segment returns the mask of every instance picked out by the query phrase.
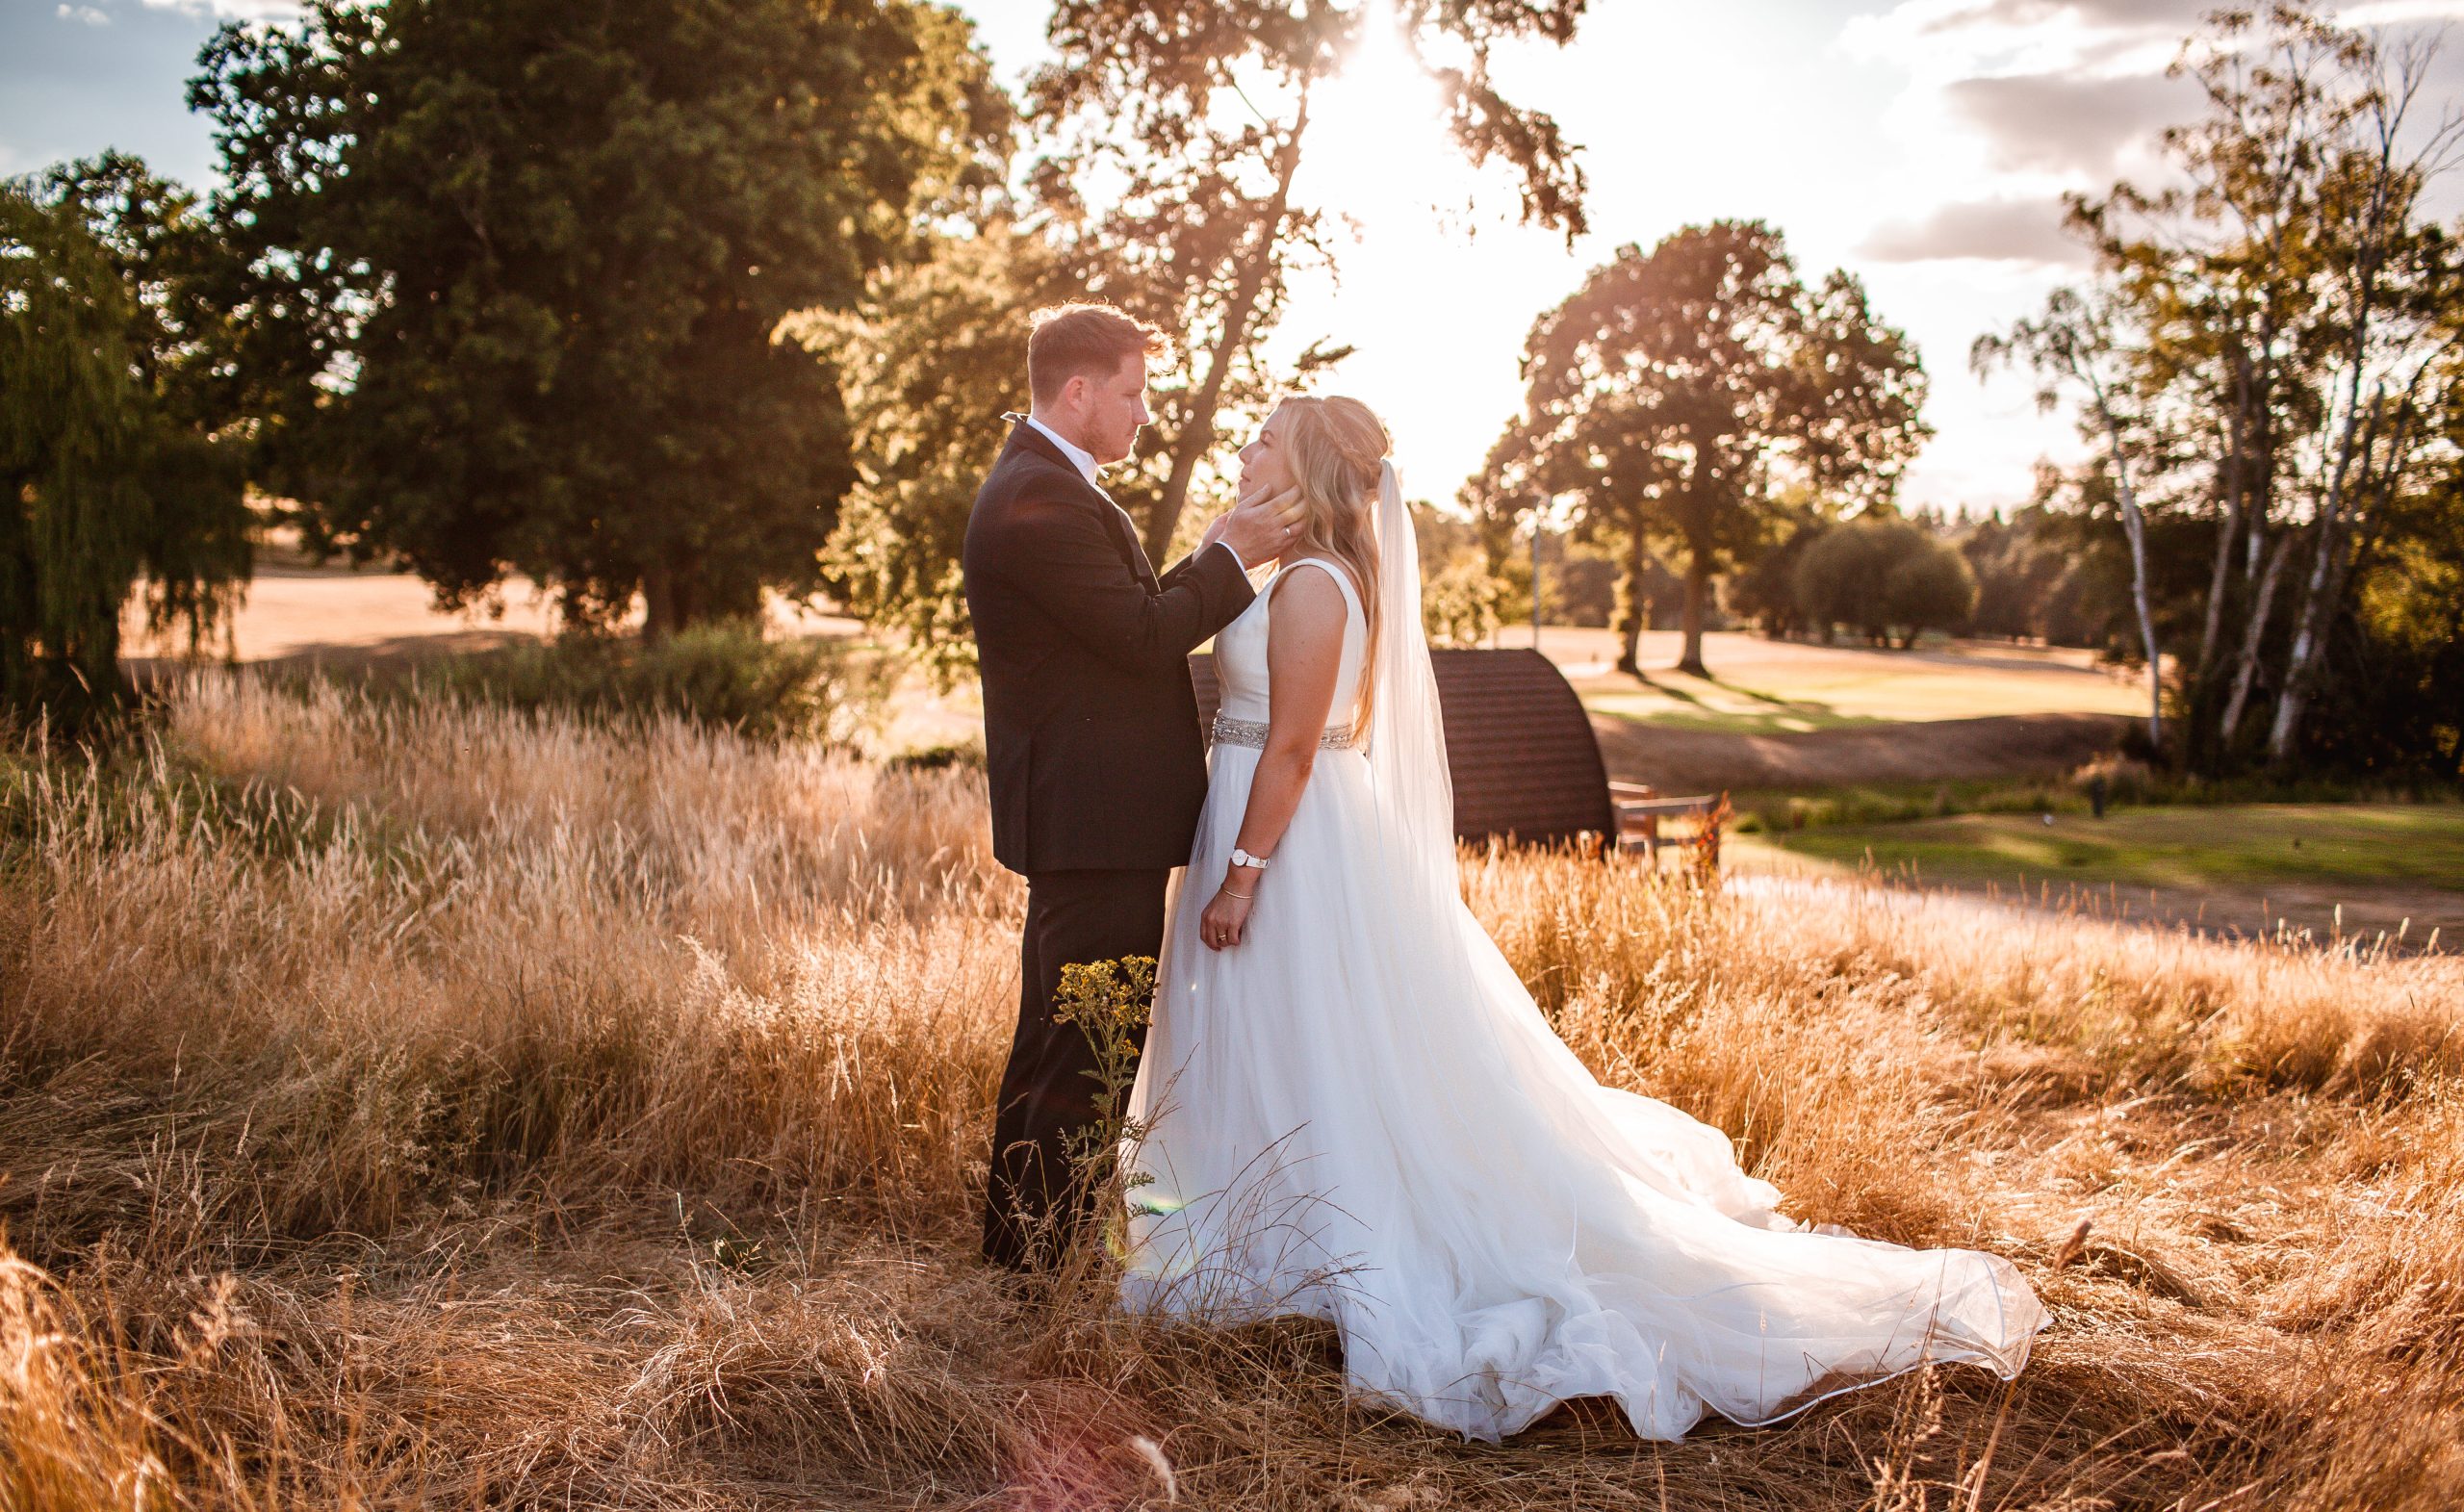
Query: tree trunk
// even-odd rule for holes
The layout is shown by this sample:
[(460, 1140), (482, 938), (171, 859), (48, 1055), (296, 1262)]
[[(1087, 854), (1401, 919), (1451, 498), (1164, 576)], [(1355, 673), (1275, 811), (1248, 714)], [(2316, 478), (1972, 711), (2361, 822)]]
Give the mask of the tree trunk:
[(2247, 475), (2249, 364), (2246, 353), (2237, 348), (2233, 356), (2235, 408), (2228, 418), (2223, 496), (2223, 518), (2220, 521), (2197, 658), (2192, 683), (2203, 688), (2214, 671), (2220, 636), (2223, 606), (2229, 589), (2231, 561), (2243, 516)]
[(675, 572), (668, 563), (659, 562), (647, 569), (643, 576), (643, 590), (645, 602), (644, 642), (654, 645), (664, 643), (680, 627)]
[(646, 644), (660, 645), (678, 633), (707, 621), (714, 610), (712, 590), (703, 576), (698, 555), (678, 551), (645, 571), (643, 577), (645, 615), (643, 637)]
[[(2344, 598), (2353, 562), (2365, 546), (2369, 523), (2381, 519), (2400, 484), (2414, 428), (2416, 393), (2423, 378), (2459, 340), (2452, 336), (2421, 363), (2399, 399), (2383, 465), (2373, 468), (2387, 402), (2384, 382), (2374, 393), (2371, 418), (2360, 442), (2362, 479), (2352, 491), (2375, 502), (2366, 517), (2348, 496), (2341, 510), (2323, 511), (2319, 549), (2301, 623), (2269, 742), (2269, 760), (2277, 765), (2287, 760), (2319, 672), (2330, 622)], [(2356, 545), (2348, 551), (2339, 548), (2337, 525), (2343, 525)]]
[(2306, 707), (2317, 663), (2323, 649), (2332, 606), (2343, 578), (2337, 568), (2339, 528), (2344, 523), (2356, 455), (2365, 460), (2375, 446), (2386, 394), (2382, 383), (2374, 392), (2367, 426), (2359, 424), (2360, 348), (2357, 342), (2352, 358), (2355, 366), (2348, 414), (2326, 497), (2319, 512), (2316, 544), (2286, 670), (2266, 749), (2268, 763), (2278, 767), (2288, 762)]
[(1621, 642), (1617, 670), (1639, 678), (1643, 675), (1639, 662), (1639, 640), (1649, 616), (1650, 603), (1641, 597), (1650, 556), (1637, 533), (1630, 540), (1618, 590), (1619, 628)]
[(2148, 728), (2151, 750), (2161, 756), (2163, 749), (2162, 684), (2162, 659), (2152, 617), (2148, 581), (2144, 523), (2135, 503), (2126, 506), (2125, 519), (2134, 568), (2133, 599), (2146, 662), (2149, 704)]
[(2334, 520), (2323, 519), (2293, 642), (2266, 748), (2267, 761), (2273, 766), (2283, 766), (2289, 759), (2307, 704), (2315, 664), (2325, 640), (2330, 586), (2337, 577), (2333, 570)]
[(2289, 532), (2280, 535), (2275, 550), (2270, 554), (2246, 628), (2233, 686), (2219, 729), (2218, 747), (2220, 757), (2230, 754), (2254, 681), (2267, 625), (2294, 536)]
[(2387, 250), (2384, 241), (2396, 172), (2391, 162), (2396, 140), (2391, 129), (2382, 132), (2355, 269), (2351, 329), (2346, 358), (2348, 368), (2345, 414), (2325, 497), (2319, 508), (2316, 551), (2278, 702), (2267, 743), (2267, 760), (2277, 767), (2289, 762), (2326, 634), (2329, 602), (2341, 576), (2335, 571), (2336, 544), (2358, 449), (2365, 459), (2374, 443), (2386, 394), (2383, 381), (2374, 389), (2367, 431), (2362, 430), (2360, 402), (2377, 291)]
[(1275, 188), (1260, 219), (1254, 251), (1245, 260), (1225, 314), (1224, 326), (1175, 445), (1170, 473), (1149, 514), (1145, 546), (1150, 557), (1160, 563), (1168, 557), (1195, 467), (1216, 445), (1215, 418), (1231, 364), (1245, 345), (1248, 328), (1274, 259), (1309, 117), (1309, 96), (1304, 87), (1294, 126), (1277, 154)]
[(2129, 474), (2122, 430), (2107, 400), (2103, 385), (2091, 374), (2091, 389), (2096, 411), (2105, 427), (2118, 499), (2120, 504), (2131, 557), (2133, 601), (2146, 662), (2149, 699), (2148, 730), (2152, 750), (2161, 756), (2163, 748), (2161, 653), (2152, 618), (2144, 520)]
[(1676, 670), (1707, 679), (1709, 675), (1704, 660), (1702, 648), (1708, 590), (1709, 574), (1706, 554), (1698, 550), (1689, 552), (1685, 576), (1681, 616), (1682, 649)]

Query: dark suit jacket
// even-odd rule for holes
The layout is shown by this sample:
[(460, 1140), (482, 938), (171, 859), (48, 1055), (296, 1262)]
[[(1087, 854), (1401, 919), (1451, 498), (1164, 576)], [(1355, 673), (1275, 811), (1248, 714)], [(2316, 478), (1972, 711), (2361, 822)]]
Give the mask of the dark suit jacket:
[(1016, 872), (1171, 867), (1185, 865), (1206, 792), (1205, 757), (1187, 655), (1247, 606), (1255, 594), (1233, 552), (1212, 546), (1156, 577), (1130, 520), (1043, 435), (1020, 422), (976, 497), (963, 547), (964, 588), (979, 650), (996, 859)]

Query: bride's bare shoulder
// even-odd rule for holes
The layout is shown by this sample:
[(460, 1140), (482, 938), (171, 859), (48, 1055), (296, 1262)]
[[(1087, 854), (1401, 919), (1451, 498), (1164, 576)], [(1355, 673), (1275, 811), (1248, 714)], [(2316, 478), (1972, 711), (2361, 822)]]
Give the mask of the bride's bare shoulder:
[[(1347, 598), (1357, 599), (1362, 589), (1343, 564), (1321, 557), (1312, 556), (1299, 558), (1286, 564), (1276, 577), (1275, 585), (1278, 596), (1287, 586), (1306, 582), (1315, 585), (1312, 591), (1332, 595), (1339, 602)], [(1298, 568), (1320, 568), (1319, 574), (1299, 573)]]
[[(1280, 640), (1323, 638), (1339, 646), (1348, 612), (1348, 596), (1334, 575), (1341, 569), (1314, 557), (1287, 565), (1274, 580), (1268, 611), (1270, 634)], [(1304, 565), (1325, 569), (1320, 572), (1299, 572)]]

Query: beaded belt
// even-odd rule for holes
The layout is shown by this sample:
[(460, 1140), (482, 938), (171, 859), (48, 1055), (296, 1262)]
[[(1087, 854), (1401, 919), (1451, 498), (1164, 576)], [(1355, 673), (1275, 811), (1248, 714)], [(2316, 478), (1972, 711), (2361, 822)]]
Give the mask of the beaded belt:
[[(1218, 714), (1211, 729), (1214, 742), (1261, 748), (1265, 746), (1270, 728), (1268, 723), (1238, 720)], [(1328, 727), (1320, 736), (1318, 743), (1321, 749), (1344, 749), (1355, 744), (1354, 730), (1348, 725)]]

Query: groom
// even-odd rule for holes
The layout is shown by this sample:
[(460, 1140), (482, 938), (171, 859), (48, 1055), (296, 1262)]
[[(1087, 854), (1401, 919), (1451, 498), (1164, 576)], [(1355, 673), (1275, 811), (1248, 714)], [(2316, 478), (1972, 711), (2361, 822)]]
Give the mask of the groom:
[(1160, 333), (1105, 305), (1081, 303), (1040, 312), (1027, 347), (1032, 413), (1018, 422), (975, 500), (962, 551), (963, 585), (979, 649), (996, 860), (1029, 879), (1018, 1024), (998, 1096), (984, 1228), (986, 1256), (1014, 1269), (1051, 1261), (1034, 1243), (1040, 1231), (1064, 1243), (1085, 1217), (1085, 1192), (1073, 1192), (1066, 1137), (1093, 1119), (1092, 1052), (1079, 1029), (1054, 1022), (1054, 999), (1064, 964), (1160, 954), (1169, 870), (1186, 863), (1206, 789), (1205, 758), (1186, 656), (1253, 601), (1245, 567), (1280, 554), (1296, 526), (1298, 507), (1285, 500), (1244, 502), (1211, 525), (1198, 550), (1158, 577), (1128, 516), (1099, 486), (1098, 468), (1127, 458), (1144, 423), (1148, 357), (1161, 347)]

